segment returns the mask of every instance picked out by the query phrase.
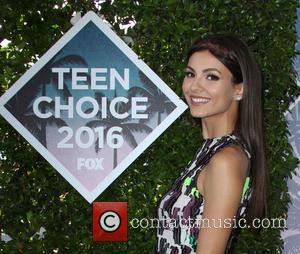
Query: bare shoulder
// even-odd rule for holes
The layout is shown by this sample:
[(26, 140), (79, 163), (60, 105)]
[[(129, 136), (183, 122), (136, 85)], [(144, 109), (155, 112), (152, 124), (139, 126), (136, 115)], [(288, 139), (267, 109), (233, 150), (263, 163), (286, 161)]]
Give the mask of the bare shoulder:
[(225, 174), (228, 176), (239, 176), (243, 178), (246, 174), (247, 168), (248, 168), (249, 160), (245, 153), (239, 145), (233, 144), (223, 148), (223, 149), (215, 154), (211, 159), (208, 165), (209, 171), (212, 173)]
[(225, 195), (226, 192), (231, 193), (239, 193), (245, 180), (249, 161), (247, 156), (244, 152), (240, 146), (234, 144), (225, 147), (214, 155), (213, 156), (208, 164), (205, 176), (204, 186), (204, 192), (215, 192), (222, 193)]

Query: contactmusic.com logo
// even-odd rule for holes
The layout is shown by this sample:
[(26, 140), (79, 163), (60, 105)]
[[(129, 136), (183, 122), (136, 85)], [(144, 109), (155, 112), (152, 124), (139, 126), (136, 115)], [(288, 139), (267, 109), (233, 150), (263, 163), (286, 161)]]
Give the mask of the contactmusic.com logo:
[(128, 227), (127, 212), (128, 206), (127, 202), (93, 202), (93, 241), (128, 241), (128, 235), (127, 231)]

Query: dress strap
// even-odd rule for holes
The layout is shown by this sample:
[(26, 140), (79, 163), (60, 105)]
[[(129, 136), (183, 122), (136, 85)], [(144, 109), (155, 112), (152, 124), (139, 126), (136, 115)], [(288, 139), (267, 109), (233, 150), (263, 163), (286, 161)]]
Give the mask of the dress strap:
[(235, 143), (239, 144), (242, 149), (245, 153), (247, 155), (248, 159), (251, 159), (251, 155), (247, 148), (245, 144), (240, 138), (233, 134), (228, 136), (231, 137), (235, 142)]
[[(251, 159), (251, 155), (243, 141), (235, 135), (233, 134), (229, 134), (223, 136), (209, 139), (205, 139), (205, 141), (200, 154), (197, 154), (196, 159), (196, 165), (201, 165), (206, 164), (210, 161), (211, 157), (219, 151), (221, 150), (228, 145), (235, 144), (239, 145), (244, 152), (250, 161)], [(250, 173), (250, 168), (249, 166), (247, 173), (248, 176)]]
[(234, 144), (238, 145), (243, 150), (250, 161), (247, 171), (242, 193), (242, 198), (249, 188), (249, 185), (251, 185), (250, 177), (251, 175), (251, 156), (246, 146), (242, 141), (242, 140), (235, 135), (233, 134), (229, 134), (224, 136), (210, 139), (206, 139), (204, 147), (206, 147), (206, 149), (202, 150), (202, 154), (201, 152), (199, 157), (198, 155), (196, 159), (192, 168), (193, 169), (194, 168), (192, 175), (191, 173), (191, 177), (195, 182), (202, 169), (210, 160), (213, 156), (215, 154), (221, 150), (225, 147), (229, 145)]

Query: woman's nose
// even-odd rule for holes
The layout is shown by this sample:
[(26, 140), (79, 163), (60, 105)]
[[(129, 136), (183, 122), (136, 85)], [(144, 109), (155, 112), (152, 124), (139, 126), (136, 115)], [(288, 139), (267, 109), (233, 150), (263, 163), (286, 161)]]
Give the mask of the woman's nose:
[(197, 91), (201, 91), (203, 89), (202, 82), (200, 78), (195, 78), (192, 83), (191, 82), (190, 89), (191, 91), (195, 91), (195, 92)]

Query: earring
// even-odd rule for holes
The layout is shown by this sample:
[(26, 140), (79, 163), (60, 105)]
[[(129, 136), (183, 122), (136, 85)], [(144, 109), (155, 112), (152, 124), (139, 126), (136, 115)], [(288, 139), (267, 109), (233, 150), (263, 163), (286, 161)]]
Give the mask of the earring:
[(242, 100), (242, 96), (240, 95), (238, 95), (238, 97), (237, 95), (235, 99), (238, 101)]

